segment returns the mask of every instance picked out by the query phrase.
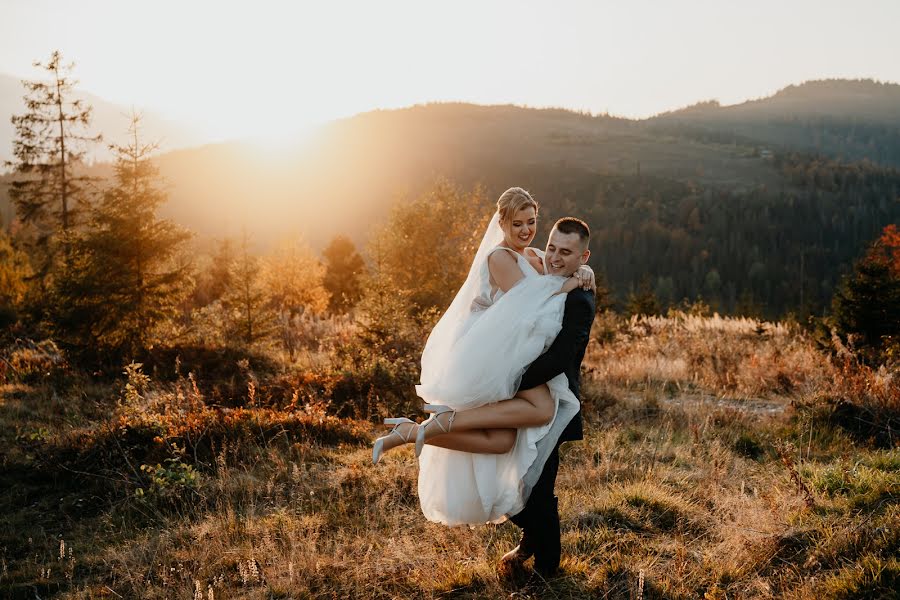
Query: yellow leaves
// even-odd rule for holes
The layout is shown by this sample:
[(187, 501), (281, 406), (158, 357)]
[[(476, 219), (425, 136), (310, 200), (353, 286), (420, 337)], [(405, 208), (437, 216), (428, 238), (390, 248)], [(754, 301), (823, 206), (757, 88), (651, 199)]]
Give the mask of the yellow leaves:
[(22, 301), (27, 290), (26, 280), (31, 274), (31, 269), (27, 256), (13, 246), (9, 237), (0, 230), (0, 308), (4, 305), (16, 305)]
[(281, 312), (294, 314), (308, 310), (316, 314), (321, 314), (327, 309), (329, 296), (323, 285), (325, 273), (325, 267), (302, 238), (296, 237), (281, 242), (272, 254), (265, 257), (262, 272), (263, 285), (274, 307)]

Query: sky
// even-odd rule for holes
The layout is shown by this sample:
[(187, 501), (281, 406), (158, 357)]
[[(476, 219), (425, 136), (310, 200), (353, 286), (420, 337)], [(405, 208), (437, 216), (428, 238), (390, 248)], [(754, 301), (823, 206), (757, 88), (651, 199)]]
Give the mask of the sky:
[(258, 136), (286, 136), (329, 120), (379, 108), (393, 108), (434, 101), (551, 106), (640, 118), (714, 98), (726, 105), (769, 95), (792, 83), (821, 78), (867, 78), (900, 83), (900, 0), (665, 1), (661, 0), (575, 1), (456, 0), (452, 2), (378, 0), (360, 1), (254, 1), (0, 0), (0, 73), (26, 78), (38, 76), (31, 62), (46, 59), (54, 48), (76, 62), (75, 75), (82, 89), (119, 104), (139, 107), (190, 125), (214, 140)]

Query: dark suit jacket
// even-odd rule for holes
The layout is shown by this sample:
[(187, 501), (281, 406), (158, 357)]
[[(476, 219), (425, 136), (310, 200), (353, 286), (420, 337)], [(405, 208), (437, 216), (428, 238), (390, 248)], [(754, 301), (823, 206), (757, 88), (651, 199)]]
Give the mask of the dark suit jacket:
[[(547, 382), (561, 373), (566, 374), (571, 391), (580, 399), (580, 369), (588, 341), (591, 327), (596, 312), (594, 293), (580, 289), (568, 293), (566, 300), (561, 330), (550, 347), (530, 365), (524, 374), (519, 389), (529, 389)], [(582, 417), (579, 411), (560, 436), (560, 442), (583, 439)]]

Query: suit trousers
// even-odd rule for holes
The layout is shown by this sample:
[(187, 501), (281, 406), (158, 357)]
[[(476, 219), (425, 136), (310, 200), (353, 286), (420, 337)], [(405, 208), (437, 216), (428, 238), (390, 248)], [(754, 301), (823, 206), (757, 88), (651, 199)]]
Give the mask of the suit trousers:
[(531, 494), (522, 511), (510, 517), (511, 521), (523, 530), (522, 537), (519, 548), (524, 555), (533, 555), (535, 559), (534, 569), (542, 575), (552, 575), (558, 570), (561, 556), (561, 535), (558, 508), (558, 500), (554, 493), (559, 464), (559, 449), (560, 441), (548, 457), (540, 477), (532, 490)]

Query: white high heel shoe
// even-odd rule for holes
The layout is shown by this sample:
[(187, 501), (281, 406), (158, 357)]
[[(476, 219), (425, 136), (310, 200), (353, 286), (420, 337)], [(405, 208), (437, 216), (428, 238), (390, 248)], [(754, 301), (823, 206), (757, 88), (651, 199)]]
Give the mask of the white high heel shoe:
[[(443, 433), (449, 433), (456, 415), (456, 411), (444, 405), (424, 404), (424, 411), (432, 413), (430, 417), (418, 426), (416, 438), (415, 454), (418, 458), (425, 444), (425, 437), (427, 425), (434, 421)], [(450, 413), (448, 419), (446, 428), (439, 418), (439, 416), (446, 413)]]
[(402, 418), (387, 418), (382, 422), (386, 425), (394, 425), (393, 429), (386, 435), (376, 439), (373, 448), (373, 454), (372, 456), (373, 464), (377, 464), (384, 453), (384, 441), (394, 434), (399, 437), (404, 444), (410, 442), (412, 433), (418, 427), (412, 427), (408, 428), (405, 434), (398, 432), (400, 425), (408, 423), (416, 426), (416, 422), (404, 417)]

